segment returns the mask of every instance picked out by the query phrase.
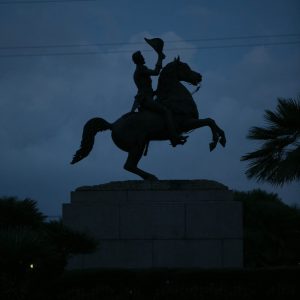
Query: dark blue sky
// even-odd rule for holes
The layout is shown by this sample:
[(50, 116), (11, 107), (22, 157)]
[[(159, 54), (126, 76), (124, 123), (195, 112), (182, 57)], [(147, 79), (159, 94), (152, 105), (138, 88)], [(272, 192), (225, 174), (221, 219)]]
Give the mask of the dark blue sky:
[[(245, 138), (250, 127), (264, 125), (263, 114), (265, 109), (275, 109), (277, 97), (296, 97), (300, 92), (300, 44), (276, 46), (182, 50), (188, 48), (223, 45), (299, 41), (299, 37), (290, 37), (202, 42), (189, 41), (193, 39), (240, 36), (269, 35), (300, 33), (300, 1), (212, 1), (101, 1), (0, 5), (0, 47), (124, 42), (129, 43), (136, 42), (143, 43), (143, 36), (164, 38), (166, 50), (166, 63), (178, 55), (194, 69), (203, 75), (202, 87), (195, 97), (201, 117), (212, 117), (227, 132), (228, 144), (225, 149), (218, 148), (211, 154), (208, 149), (210, 134), (208, 129), (193, 131), (186, 146), (173, 149), (167, 142), (151, 144), (149, 155), (141, 161), (141, 167), (155, 174), (162, 179), (210, 179), (219, 181), (233, 189), (247, 190), (259, 187), (279, 194), (286, 203), (300, 203), (300, 191), (299, 182), (278, 188), (248, 180), (245, 176), (246, 163), (239, 162), (241, 156), (258, 146)], [(37, 200), (43, 212), (50, 215), (60, 215), (62, 202), (69, 202), (69, 192), (82, 185), (93, 185), (115, 180), (129, 180), (138, 178), (121, 169), (127, 156), (113, 145), (109, 132), (98, 135), (93, 151), (88, 158), (74, 166), (68, 165), (79, 144), (83, 124), (91, 117), (97, 116), (113, 121), (130, 109), (136, 91), (132, 78), (134, 67), (131, 61), (131, 52), (146, 49), (147, 45), (125, 45), (103, 48), (108, 50), (129, 51), (119, 54), (105, 54), (74, 56), (58, 56), (6, 57), (7, 54), (30, 54), (81, 51), (99, 51), (103, 49), (98, 47), (35, 49), (0, 49), (0, 159), (1, 163), (0, 184), (0, 195), (15, 195), (21, 198), (30, 197)], [(155, 55), (151, 52), (144, 52), (147, 64), (154, 67)]]

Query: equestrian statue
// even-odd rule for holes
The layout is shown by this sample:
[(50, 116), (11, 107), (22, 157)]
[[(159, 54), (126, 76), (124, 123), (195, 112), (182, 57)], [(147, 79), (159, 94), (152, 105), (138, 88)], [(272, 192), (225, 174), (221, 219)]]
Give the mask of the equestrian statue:
[[(158, 38), (149, 39), (145, 38), (145, 41), (158, 53), (158, 58), (154, 69), (149, 69), (145, 64), (145, 59), (140, 51), (133, 52), (132, 59), (136, 66), (133, 78), (138, 90), (131, 111), (122, 116), (112, 124), (101, 118), (92, 118), (84, 126), (80, 148), (75, 154), (71, 163), (74, 164), (87, 157), (93, 147), (95, 135), (99, 132), (107, 130), (111, 130), (111, 136), (116, 146), (129, 154), (124, 165), (124, 169), (137, 175), (146, 180), (159, 180), (156, 176), (138, 168), (138, 164), (143, 155), (146, 155), (150, 141), (157, 141), (170, 140), (172, 146), (183, 145), (186, 143), (188, 136), (184, 135), (192, 130), (202, 127), (207, 126), (211, 129), (212, 135), (212, 140), (209, 145), (210, 151), (214, 150), (219, 142), (225, 148), (226, 140), (224, 131), (218, 126), (214, 120), (210, 118), (200, 119), (196, 104), (193, 99), (192, 93), (180, 82), (183, 81), (195, 86), (199, 89), (202, 78), (201, 74), (192, 70), (187, 64), (181, 61), (179, 56), (162, 68), (162, 62), (166, 57), (163, 51), (164, 43), (162, 39)], [(159, 76), (157, 90), (153, 91), (151, 76)]]

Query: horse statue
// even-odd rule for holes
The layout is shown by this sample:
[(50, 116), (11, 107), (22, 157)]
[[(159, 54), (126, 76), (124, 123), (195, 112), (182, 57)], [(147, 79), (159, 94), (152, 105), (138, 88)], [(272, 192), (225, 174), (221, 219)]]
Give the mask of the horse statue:
[[(148, 145), (150, 141), (161, 141), (169, 139), (167, 127), (162, 117), (156, 113), (144, 110), (143, 111), (127, 113), (113, 123), (108, 122), (102, 118), (92, 118), (84, 125), (80, 148), (75, 154), (71, 163), (74, 164), (87, 157), (93, 147), (95, 135), (99, 132), (107, 130), (111, 130), (111, 136), (116, 146), (129, 154), (124, 165), (124, 169), (137, 175), (146, 180), (159, 180), (156, 176), (138, 168), (138, 164), (143, 155), (147, 152)], [(173, 112), (177, 132), (181, 134), (202, 127), (209, 126), (212, 133), (212, 141), (209, 145), (211, 151), (216, 147), (219, 142), (225, 148), (226, 140), (224, 131), (218, 126), (214, 120), (210, 118), (200, 119), (197, 107), (190, 92), (181, 82), (182, 81), (189, 83), (196, 86), (203, 80), (201, 74), (194, 71), (178, 57), (164, 67), (159, 76), (157, 90), (157, 99), (153, 101), (159, 101)]]

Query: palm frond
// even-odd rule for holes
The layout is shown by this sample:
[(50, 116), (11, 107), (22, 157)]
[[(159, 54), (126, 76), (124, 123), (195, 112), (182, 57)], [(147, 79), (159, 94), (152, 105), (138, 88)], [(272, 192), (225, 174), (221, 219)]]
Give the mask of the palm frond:
[(299, 117), (300, 111), (300, 100), (290, 99), (285, 99), (279, 98), (278, 100), (278, 104), (275, 112), (269, 111), (271, 110), (266, 110), (265, 113), (264, 117), (268, 123), (272, 128), (285, 129), (296, 130), (300, 130), (300, 121)]
[(264, 116), (268, 125), (266, 128), (258, 127), (253, 127), (250, 129), (247, 138), (264, 142), (258, 150), (248, 153), (240, 158), (243, 161), (250, 161), (246, 172), (247, 178), (255, 178), (259, 181), (267, 181), (275, 185), (281, 185), (287, 182), (300, 179), (300, 145), (299, 141), (300, 137), (300, 99), (295, 100), (293, 99), (278, 99), (278, 104), (275, 112), (266, 109)]

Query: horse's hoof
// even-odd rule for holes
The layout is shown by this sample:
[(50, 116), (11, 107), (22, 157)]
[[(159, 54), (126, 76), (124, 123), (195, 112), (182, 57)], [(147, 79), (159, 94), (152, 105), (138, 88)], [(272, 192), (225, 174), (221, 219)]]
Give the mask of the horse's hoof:
[(224, 148), (226, 144), (226, 140), (225, 136), (222, 136), (219, 141), (220, 145), (221, 144)]
[(210, 152), (214, 150), (216, 147), (217, 143), (215, 142), (211, 142), (209, 145)]
[(159, 180), (156, 176), (152, 175), (149, 175), (149, 177), (148, 175), (146, 179), (145, 177), (145, 180), (152, 181), (158, 181)]

